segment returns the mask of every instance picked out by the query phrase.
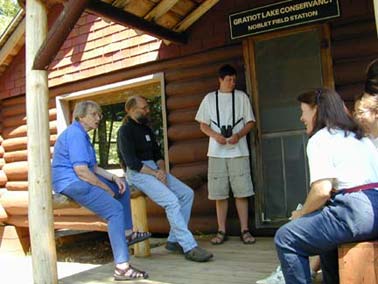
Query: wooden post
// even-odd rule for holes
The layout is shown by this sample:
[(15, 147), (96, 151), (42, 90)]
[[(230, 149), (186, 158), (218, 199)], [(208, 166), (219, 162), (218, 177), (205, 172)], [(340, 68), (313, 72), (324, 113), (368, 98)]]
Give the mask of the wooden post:
[(31, 240), (32, 260), (34, 283), (57, 284), (57, 280), (56, 249), (55, 244), (53, 222), (52, 194), (51, 190), (49, 130), (48, 111), (48, 86), (47, 71), (33, 70), (32, 68), (35, 56), (41, 45), (45, 40), (47, 32), (47, 13), (44, 1), (38, 0), (28, 0), (26, 3), (26, 38), (25, 42), (26, 48), (26, 101), (28, 142), (27, 143), (29, 172), (28, 170), (29, 193), (28, 211), (29, 219), (29, 227)]
[(374, 0), (374, 8), (375, 20), (376, 32), (378, 35), (378, 0)]
[[(147, 212), (145, 196), (144, 195), (140, 195), (131, 199), (132, 221), (133, 219), (134, 230), (142, 232), (148, 232), (148, 221), (146, 212)], [(150, 245), (149, 240), (145, 240), (147, 241), (140, 242), (134, 245), (134, 255), (136, 256), (145, 257), (150, 256)]]

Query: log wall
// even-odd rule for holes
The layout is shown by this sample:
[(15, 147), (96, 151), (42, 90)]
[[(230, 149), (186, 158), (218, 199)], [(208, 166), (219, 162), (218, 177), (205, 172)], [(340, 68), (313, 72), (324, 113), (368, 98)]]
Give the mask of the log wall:
[(334, 71), (335, 87), (350, 107), (353, 105), (354, 98), (362, 92), (364, 83), (367, 65), (374, 59), (378, 57), (378, 42), (374, 18), (368, 16), (342, 20), (332, 23), (331, 27), (332, 47), (332, 54)]

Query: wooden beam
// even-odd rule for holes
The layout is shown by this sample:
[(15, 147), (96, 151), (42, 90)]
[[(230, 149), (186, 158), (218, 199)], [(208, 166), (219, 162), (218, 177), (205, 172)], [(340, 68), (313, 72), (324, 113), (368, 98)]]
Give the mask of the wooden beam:
[(45, 40), (41, 46), (34, 60), (33, 69), (38, 70), (46, 70), (53, 60), (69, 34), (80, 17), (85, 9), (90, 0), (70, 0), (65, 6), (58, 18), (53, 25), (48, 34)]
[(105, 17), (112, 21), (122, 25), (137, 29), (147, 34), (163, 39), (171, 41), (177, 43), (187, 43), (187, 37), (184, 33), (180, 33), (172, 31), (154, 23), (145, 20), (139, 17), (127, 12), (117, 8), (98, 0), (92, 0), (88, 5), (87, 10), (97, 15)]
[(146, 20), (151, 21), (155, 21), (171, 9), (179, 0), (162, 0), (159, 4), (154, 7), (144, 18)]
[(57, 284), (58, 280), (57, 271), (55, 238), (54, 233), (51, 185), (50, 164), (50, 152), (48, 110), (48, 101), (49, 103), (47, 71), (38, 71), (32, 69), (35, 56), (39, 48), (46, 37), (47, 31), (47, 10), (44, 4), (39, 0), (28, 0), (26, 4), (26, 35), (25, 46), (26, 68), (25, 72), (26, 76), (26, 99), (28, 138), (27, 144), (29, 169), (28, 176), (29, 188), (28, 217), (29, 218), (32, 256), (33, 278), (34, 283), (46, 283)]
[(182, 32), (186, 30), (188, 28), (203, 15), (210, 9), (220, 1), (218, 0), (207, 0), (204, 2), (191, 13), (182, 21), (175, 26), (174, 31), (178, 32)]
[(378, 0), (374, 0), (374, 7), (375, 21), (377, 36), (378, 34)]

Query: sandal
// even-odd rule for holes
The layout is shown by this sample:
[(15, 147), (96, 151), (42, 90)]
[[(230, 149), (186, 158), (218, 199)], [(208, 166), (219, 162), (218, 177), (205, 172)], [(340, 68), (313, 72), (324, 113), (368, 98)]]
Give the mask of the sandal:
[(145, 240), (151, 237), (152, 234), (149, 232), (134, 232), (125, 238), (127, 238), (128, 245), (130, 246), (137, 243)]
[(117, 281), (131, 280), (142, 279), (146, 279), (149, 277), (148, 276), (147, 272), (142, 271), (135, 268), (130, 265), (129, 266), (129, 267), (125, 269), (121, 269), (116, 267), (114, 273), (114, 280)]
[(222, 244), (229, 239), (228, 238), (228, 237), (225, 232), (221, 231), (218, 231), (216, 235), (212, 240), (211, 238), (211, 243), (214, 245), (218, 245)]
[(243, 232), (242, 230), (240, 237), (241, 241), (245, 244), (253, 244), (257, 241), (256, 240), (249, 231), (250, 230), (244, 230)]

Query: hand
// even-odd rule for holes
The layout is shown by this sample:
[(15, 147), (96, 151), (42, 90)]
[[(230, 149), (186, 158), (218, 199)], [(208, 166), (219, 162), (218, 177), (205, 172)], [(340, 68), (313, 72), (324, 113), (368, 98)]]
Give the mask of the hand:
[(117, 176), (115, 176), (114, 181), (117, 185), (119, 189), (119, 194), (123, 194), (126, 190), (126, 185), (124, 179)]
[(296, 211), (292, 211), (292, 216), (291, 214), (290, 220), (294, 220), (299, 218), (303, 216), (303, 214), (302, 210), (294, 210)]
[(222, 145), (228, 144), (227, 143), (227, 141), (225, 137), (220, 134), (217, 134), (217, 135), (213, 137), (216, 141), (218, 143)]
[(240, 138), (238, 134), (237, 133), (233, 135), (227, 140), (227, 143), (232, 144), (236, 144), (238, 143)]
[(165, 184), (167, 183), (166, 176), (166, 175), (165, 171), (164, 171), (160, 169), (155, 172), (155, 177), (161, 182)]

